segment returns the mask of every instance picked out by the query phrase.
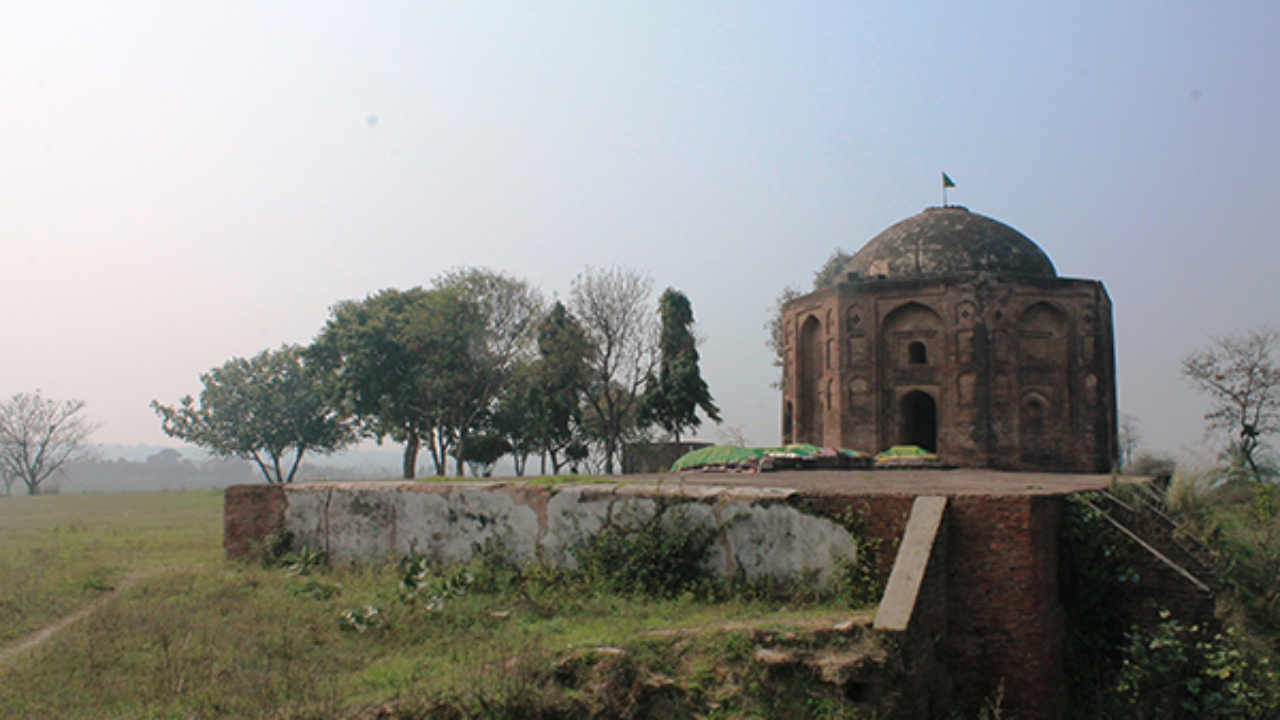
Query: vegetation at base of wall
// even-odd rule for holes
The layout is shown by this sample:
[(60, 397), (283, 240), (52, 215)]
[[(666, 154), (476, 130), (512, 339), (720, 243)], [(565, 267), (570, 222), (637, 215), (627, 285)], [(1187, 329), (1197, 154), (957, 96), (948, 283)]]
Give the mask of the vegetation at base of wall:
[(1184, 524), (1181, 532), (1193, 533), (1220, 554), (1219, 574), (1225, 590), (1218, 600), (1222, 629), (1185, 625), (1165, 611), (1155, 628), (1138, 628), (1122, 613), (1125, 597), (1138, 579), (1130, 548), (1104, 518), (1091, 494), (1068, 499), (1062, 526), (1061, 586), (1067, 615), (1066, 664), (1069, 676), (1073, 718), (1280, 718), (1280, 690), (1273, 664), (1280, 637), (1272, 602), (1280, 591), (1280, 531), (1277, 486), (1227, 480), (1228, 474), (1219, 472), (1178, 474), (1168, 492), (1168, 507)]
[(1123, 661), (1115, 682), (1114, 704), (1120, 716), (1141, 720), (1206, 720), (1220, 718), (1253, 718), (1259, 720), (1275, 718), (1280, 711), (1280, 688), (1275, 687), (1279, 678), (1267, 658), (1253, 651), (1236, 629), (1217, 633), (1206, 627), (1182, 625), (1166, 611), (1161, 614), (1162, 622), (1153, 630), (1145, 632), (1133, 631), (1121, 651)]
[(718, 528), (709, 522), (699, 522), (692, 517), (686, 506), (658, 502), (653, 513), (633, 512), (614, 518), (598, 531), (579, 538), (570, 548), (582, 574), (603, 592), (624, 595), (644, 595), (672, 599), (712, 580), (707, 565), (711, 548), (719, 533)]
[(832, 520), (848, 532), (855, 546), (853, 561), (843, 560), (837, 563), (836, 584), (842, 588), (853, 606), (870, 606), (878, 603), (884, 592), (888, 578), (880, 569), (882, 549), (880, 539), (871, 537), (866, 527), (865, 508), (857, 509), (848, 504), (833, 518), (817, 512), (806, 497), (794, 495), (787, 500), (790, 506), (803, 513)]
[(1113, 679), (1123, 660), (1120, 653), (1130, 629), (1129, 619), (1122, 614), (1123, 598), (1138, 578), (1125, 544), (1121, 543), (1094, 503), (1099, 499), (1096, 493), (1069, 497), (1065, 503), (1061, 529), (1059, 580), (1066, 617), (1065, 662), (1075, 718), (1099, 717), (1100, 708), (1106, 705), (1113, 694)]
[[(1179, 470), (1169, 490), (1169, 505), (1198, 536), (1219, 555), (1219, 574), (1225, 590), (1219, 604), (1225, 604), (1230, 619), (1244, 627), (1249, 635), (1265, 642), (1273, 655), (1280, 653), (1280, 484), (1243, 479), (1228, 466), (1205, 471)], [(1260, 465), (1267, 474), (1274, 472), (1274, 464), (1269, 460), (1263, 464), (1260, 452)]]
[[(279, 717), (497, 718), (506, 717), (858, 717), (859, 707), (838, 688), (796, 668), (770, 669), (756, 660), (758, 631), (809, 638), (813, 651), (843, 648), (860, 636), (829, 633), (831, 628), (856, 615), (837, 599), (728, 596), (703, 599), (691, 591), (670, 598), (605, 592), (593, 575), (515, 566), (496, 542), (465, 568), (441, 566), (422, 557), (372, 568), (332, 567), (313, 549), (294, 546), (285, 535), (263, 545), (263, 562), (231, 563), (220, 558), (221, 503), (217, 493), (169, 493), (152, 495), (34, 498), (0, 506), (0, 526), (15, 530), (12, 542), (0, 546), (8, 568), (37, 568), (45, 559), (43, 587), (17, 596), (4, 595), (8, 610), (60, 595), (69, 587), (94, 585), (92, 571), (106, 569), (102, 584), (118, 588), (120, 579), (140, 568), (155, 571), (34, 649), (0, 661), (0, 717)], [(16, 640), (105, 594), (91, 588), (0, 642), (0, 654)]]

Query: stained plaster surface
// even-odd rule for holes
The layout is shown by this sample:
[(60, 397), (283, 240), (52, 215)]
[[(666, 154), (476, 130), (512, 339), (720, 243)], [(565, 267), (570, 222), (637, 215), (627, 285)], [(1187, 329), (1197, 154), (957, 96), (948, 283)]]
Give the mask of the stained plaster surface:
[(790, 577), (815, 574), (822, 582), (843, 562), (856, 560), (856, 543), (846, 528), (834, 521), (802, 511), (791, 503), (797, 492), (789, 488), (712, 486), (703, 484), (649, 484), (565, 485), (549, 488), (499, 482), (449, 483), (326, 483), (286, 486), (285, 526), (301, 544), (324, 548), (333, 562), (377, 561), (415, 551), (448, 562), (464, 562), (495, 541), (515, 560), (573, 567), (572, 544), (612, 523), (628, 526), (646, 521), (665, 509), (663, 522), (709, 523), (720, 529), (710, 560), (711, 569), (722, 576), (740, 573), (748, 577)]

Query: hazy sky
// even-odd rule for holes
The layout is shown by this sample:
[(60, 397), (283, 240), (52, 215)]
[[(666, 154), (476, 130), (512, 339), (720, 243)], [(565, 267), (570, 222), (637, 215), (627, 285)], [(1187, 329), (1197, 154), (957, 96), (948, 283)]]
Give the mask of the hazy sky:
[(762, 324), (783, 285), (805, 285), (835, 247), (854, 251), (884, 228), (941, 201), (939, 172), (957, 181), (948, 199), (1010, 224), (1040, 244), (1064, 276), (1102, 278), (1114, 300), (1121, 411), (1139, 417), (1148, 448), (1172, 451), (1201, 439), (1203, 404), (1178, 377), (1178, 360), (1212, 334), (1280, 319), (1280, 5), (1273, 0), (1121, 2), (529, 2), (67, 2), (6, 1), (0, 33), (0, 397), (38, 388), (51, 397), (86, 399), (103, 443), (169, 443), (147, 403), (198, 393), (200, 372), (284, 342), (309, 343), (335, 301), (428, 282), (462, 264), (505, 270), (563, 297), (584, 266), (631, 266), (690, 296), (704, 336), (703, 370), (727, 422), (758, 444), (778, 442), (778, 396)]

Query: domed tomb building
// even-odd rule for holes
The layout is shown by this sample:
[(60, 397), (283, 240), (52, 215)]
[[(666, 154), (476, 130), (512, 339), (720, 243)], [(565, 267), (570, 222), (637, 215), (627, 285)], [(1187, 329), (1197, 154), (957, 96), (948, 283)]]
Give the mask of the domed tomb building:
[(916, 445), (935, 452), (945, 466), (1071, 472), (1110, 472), (1117, 453), (1112, 305), (1101, 281), (1059, 277), (1050, 259), (1033, 241), (1011, 227), (958, 206), (930, 208), (883, 231), (855, 254), (836, 283), (784, 305), (783, 441), (851, 448), (875, 453), (896, 445)]

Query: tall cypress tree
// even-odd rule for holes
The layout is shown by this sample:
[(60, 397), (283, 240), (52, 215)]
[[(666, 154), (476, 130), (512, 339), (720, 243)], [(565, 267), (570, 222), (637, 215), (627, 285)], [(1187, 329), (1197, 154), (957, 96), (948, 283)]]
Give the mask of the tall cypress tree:
[(677, 443), (685, 430), (696, 428), (702, 423), (696, 412), (699, 408), (711, 419), (718, 423), (721, 419), (706, 382), (701, 378), (696, 339), (692, 330), (694, 320), (690, 302), (684, 294), (669, 287), (660, 298), (659, 309), (661, 324), (659, 377), (650, 379), (642, 408), (642, 417), (647, 422), (655, 423), (671, 434)]

